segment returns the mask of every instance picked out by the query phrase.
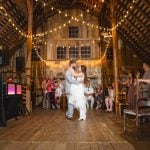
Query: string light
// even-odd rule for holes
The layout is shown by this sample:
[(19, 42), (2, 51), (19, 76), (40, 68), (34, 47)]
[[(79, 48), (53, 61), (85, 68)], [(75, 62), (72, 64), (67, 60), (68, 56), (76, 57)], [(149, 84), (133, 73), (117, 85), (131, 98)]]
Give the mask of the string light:
[[(49, 30), (42, 33), (38, 33), (34, 35), (33, 36), (33, 37), (38, 36), (44, 36), (48, 34), (49, 33), (53, 33), (53, 31), (57, 31), (63, 29), (61, 28), (66, 27), (67, 24), (71, 24), (71, 22), (75, 21), (76, 22), (80, 21), (75, 17), (72, 17), (72, 18), (61, 25), (59, 25), (53, 29), (49, 29)], [(82, 24), (85, 24), (89, 27), (95, 28), (100, 30), (109, 31), (107, 28), (103, 28), (98, 26), (97, 24), (96, 26), (92, 23), (88, 23), (90, 22), (80, 20)]]
[[(83, 20), (79, 19), (81, 17), (82, 19), (83, 15), (81, 12), (80, 17), (75, 17), (71, 15), (68, 13), (66, 13), (66, 12), (54, 7), (53, 5), (51, 8), (52, 12), (54, 9), (60, 14), (65, 15), (63, 16), (71, 18), (78, 22), (80, 21), (81, 23), (82, 21)], [(99, 26), (100, 31), (101, 30), (106, 29), (103, 27)], [(43, 7), (45, 2), (42, 0), (39, 1), (43, 4)], [(91, 11), (88, 9), (85, 11), (88, 13)], [(94, 26), (96, 28), (97, 27), (96, 23), (95, 26), (93, 23), (93, 28)], [(87, 23), (89, 22), (84, 22)], [(91, 24), (92, 24), (92, 23), (88, 23)], [(107, 30), (109, 29), (108, 27)]]
[(0, 9), (4, 14), (4, 15), (8, 21), (12, 26), (13, 28), (14, 26), (14, 28), (21, 36), (28, 37), (28, 35), (24, 32), (20, 30), (14, 22), (10, 15), (6, 12), (5, 8), (1, 5), (0, 4)]
[[(99, 27), (96, 25), (91, 24), (76, 18), (73, 20), (76, 21), (81, 21), (83, 25), (84, 24), (87, 23), (88, 26), (94, 27), (98, 29), (99, 28), (101, 30), (107, 30), (105, 31), (109, 30), (113, 30), (123, 23), (128, 16), (129, 15), (129, 11), (130, 10), (133, 9), (134, 3), (136, 3), (137, 0), (133, 0), (131, 5), (130, 5), (129, 10), (128, 10), (126, 12), (122, 19), (111, 29), (106, 28), (99, 26)], [(14, 28), (20, 35), (26, 37), (26, 38), (30, 38), (33, 36), (28, 36), (25, 32), (21, 31), (14, 22), (13, 22), (11, 18), (6, 11), (2, 5), (0, 5), (0, 10), (4, 11), (5, 12), (4, 14), (8, 20)], [(63, 13), (65, 16), (66, 17), (70, 16), (71, 15), (69, 15), (65, 12), (63, 12)], [(40, 0), (43, 4), (44, 8), (46, 5), (46, 3)], [(58, 11), (58, 13), (62, 13), (62, 12), (62, 11), (57, 9)], [(39, 36), (47, 34), (47, 32), (43, 34), (39, 34)], [(54, 10), (54, 7), (51, 7), (51, 10)], [(82, 17), (83, 17), (83, 14), (79, 15)], [(38, 2), (38, 0), (34, 0), (37, 2)], [(86, 11), (89, 12), (89, 9)], [(70, 23), (70, 22), (71, 21), (67, 22)], [(57, 30), (56, 28), (55, 32)], [(38, 34), (34, 35), (37, 36), (37, 35)], [(95, 4), (94, 7), (96, 6)], [(74, 18), (73, 16), (70, 17), (73, 17)]]
[[(126, 13), (125, 14), (119, 22), (111, 29), (99, 26), (98, 28), (97, 25), (91, 26), (94, 28), (98, 29), (99, 28), (101, 30), (105, 30), (105, 31), (109, 30), (113, 30), (123, 23), (128, 16), (129, 15), (129, 11), (130, 10), (133, 9), (134, 2), (135, 4), (137, 0), (132, 0), (132, 3), (129, 8), (130, 9), (126, 11)], [(69, 17), (68, 16), (72, 18), (74, 18), (74, 16), (71, 16), (65, 12), (63, 12), (61, 13), (65, 15), (65, 17)], [(93, 8), (96, 8), (97, 7), (95, 3), (94, 7), (90, 10), (93, 11)], [(88, 9), (85, 11), (88, 13), (91, 11)], [(80, 15), (81, 19), (83, 17), (83, 16), (82, 12)], [(57, 13), (60, 13), (60, 9), (59, 11), (56, 7), (55, 9), (59, 12)], [(43, 0), (39, 0), (42, 2), (40, 3), (44, 3), (44, 1)], [(78, 22), (80, 19), (77, 19), (77, 23)], [(51, 10), (54, 10), (54, 7), (52, 7), (53, 9)], [(87, 22), (82, 22), (83, 24)], [(88, 25), (89, 27), (89, 22)]]
[[(107, 43), (105, 47), (105, 49), (103, 55), (100, 59), (90, 60), (82, 60), (80, 59), (77, 61), (83, 64), (89, 64), (93, 66), (93, 65), (97, 66), (95, 65), (100, 65), (106, 56), (108, 48), (109, 47), (111, 42), (110, 41), (111, 38), (109, 38)], [(61, 69), (62, 65), (66, 66), (69, 60), (63, 60), (61, 61), (60, 59), (59, 63), (60, 61), (59, 65), (55, 63), (57, 61), (51, 60), (51, 61), (43, 59), (36, 48), (35, 47), (35, 51), (37, 55), (40, 59), (42, 61), (48, 66), (54, 67), (58, 68), (59, 66)], [(51, 48), (53, 45), (54, 44), (50, 44)], [(66, 46), (63, 45), (62, 47), (65, 48)], [(44, 42), (44, 44), (47, 44), (47, 42)], [(81, 47), (85, 45), (81, 44)], [(69, 46), (67, 47), (69, 48), (71, 47)], [(110, 33), (111, 32), (107, 33), (110, 34)], [(93, 41), (94, 43), (96, 42), (94, 41)], [(55, 46), (58, 47), (58, 45)], [(76, 47), (78, 47), (77, 45)], [(89, 43), (88, 44), (89, 46)]]
[[(85, 11), (89, 13), (90, 11), (93, 12), (93, 8), (94, 9), (98, 6), (95, 4), (94, 6), (89, 9), (91, 10), (88, 9)], [(45, 8), (46, 4), (44, 0), (39, 0), (39, 3), (40, 1)], [(34, 0), (37, 2), (38, 2), (38, 0)], [(103, 3), (103, 0), (102, 1)], [(58, 10), (58, 9), (57, 8), (57, 10)]]
[(122, 24), (129, 15), (129, 11), (130, 11), (133, 9), (134, 5), (135, 4), (137, 0), (132, 0), (132, 1), (129, 7), (129, 10), (127, 10), (125, 14), (119, 22), (111, 29), (109, 30), (114, 30), (115, 29), (121, 25), (122, 25)]

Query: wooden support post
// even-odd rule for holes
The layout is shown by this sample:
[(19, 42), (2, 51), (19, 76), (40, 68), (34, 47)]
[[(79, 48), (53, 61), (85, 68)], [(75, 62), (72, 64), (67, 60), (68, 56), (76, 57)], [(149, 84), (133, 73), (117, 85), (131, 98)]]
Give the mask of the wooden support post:
[(26, 76), (27, 89), (26, 90), (26, 106), (29, 112), (32, 112), (32, 108), (31, 95), (31, 63), (32, 47), (32, 31), (33, 17), (32, 2), (31, 0), (26, 0), (28, 12), (28, 34), (26, 54), (26, 62), (25, 66)]
[(115, 96), (116, 96), (115, 101), (115, 107), (116, 105), (115, 110), (117, 114), (118, 109), (117, 104), (118, 106), (118, 102), (117, 95), (119, 90), (118, 83), (118, 39), (117, 32), (116, 28), (114, 28), (116, 25), (116, 18), (114, 10), (114, 6), (115, 0), (111, 0), (110, 3), (111, 13), (112, 17), (111, 15), (112, 30), (113, 28), (112, 32), (112, 36), (113, 50), (113, 57), (114, 73), (114, 82)]

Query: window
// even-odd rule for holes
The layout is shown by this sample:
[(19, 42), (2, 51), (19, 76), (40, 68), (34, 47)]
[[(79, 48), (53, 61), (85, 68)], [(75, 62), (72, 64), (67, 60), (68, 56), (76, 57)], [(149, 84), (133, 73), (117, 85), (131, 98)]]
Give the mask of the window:
[(91, 58), (91, 47), (89, 46), (81, 46), (81, 58), (85, 59), (90, 58)]
[(66, 59), (67, 50), (66, 47), (57, 47), (57, 59)]
[(69, 38), (78, 38), (79, 36), (79, 27), (77, 26), (70, 26), (69, 29)]
[(79, 55), (79, 51), (78, 47), (70, 47), (69, 50), (69, 58), (73, 59), (77, 59)]

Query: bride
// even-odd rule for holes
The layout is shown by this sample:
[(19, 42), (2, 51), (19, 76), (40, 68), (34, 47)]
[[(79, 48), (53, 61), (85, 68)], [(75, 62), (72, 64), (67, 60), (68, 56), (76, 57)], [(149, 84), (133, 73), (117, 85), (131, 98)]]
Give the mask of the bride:
[(72, 75), (74, 80), (75, 80), (81, 81), (80, 84), (73, 84), (71, 85), (70, 98), (72, 102), (72, 103), (75, 107), (76, 108), (79, 110), (80, 116), (78, 120), (86, 120), (86, 99), (84, 93), (84, 82), (86, 78), (86, 66), (82, 65), (79, 68), (78, 72), (74, 71), (72, 71)]

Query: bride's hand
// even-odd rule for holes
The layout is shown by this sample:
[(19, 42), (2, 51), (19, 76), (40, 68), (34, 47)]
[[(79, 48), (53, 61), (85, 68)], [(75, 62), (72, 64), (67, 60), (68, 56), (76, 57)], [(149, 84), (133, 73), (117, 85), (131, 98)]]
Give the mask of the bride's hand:
[(81, 79), (80, 83), (84, 83), (83, 79), (82, 81)]

